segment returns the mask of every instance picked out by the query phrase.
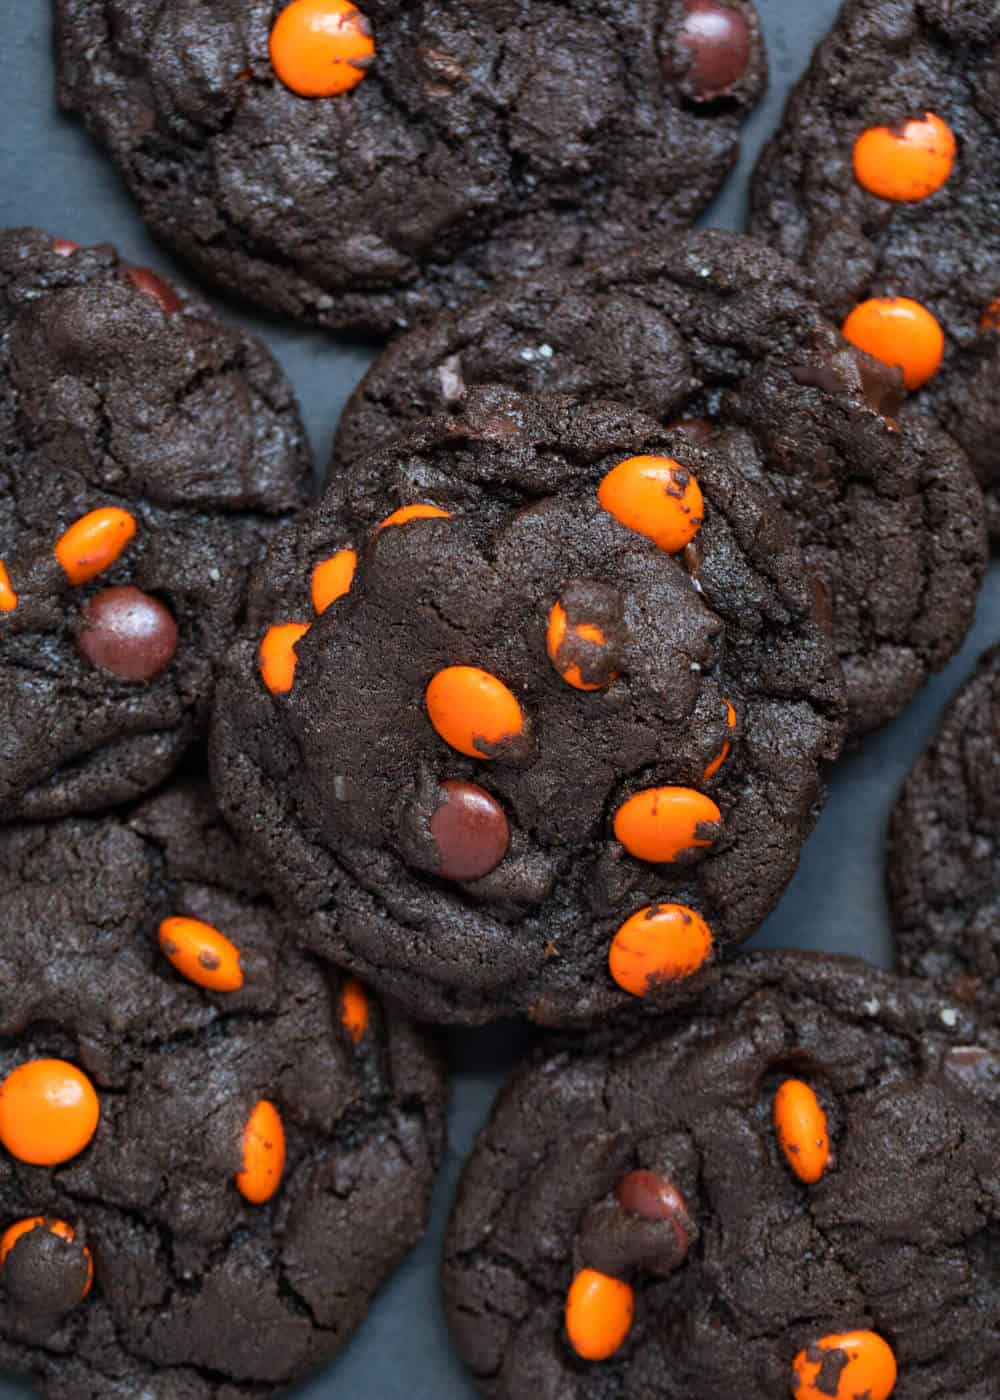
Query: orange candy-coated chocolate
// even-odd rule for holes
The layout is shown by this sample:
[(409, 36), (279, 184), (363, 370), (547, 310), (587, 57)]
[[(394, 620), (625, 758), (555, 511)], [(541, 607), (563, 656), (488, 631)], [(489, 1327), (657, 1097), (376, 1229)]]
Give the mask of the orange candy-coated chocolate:
[(981, 328), (986, 331), (996, 332), (1000, 331), (1000, 299), (995, 299), (989, 306), (981, 318), (980, 323)]
[(279, 1189), (285, 1165), (286, 1145), (283, 1123), (278, 1110), (269, 1100), (260, 1100), (253, 1111), (244, 1132), (242, 1147), (243, 1155), (243, 1169), (237, 1174), (236, 1183), (241, 1194), (252, 1204), (263, 1204), (270, 1200)]
[[(563, 664), (560, 659), (560, 652), (564, 644), (569, 626), (566, 612), (561, 602), (557, 602), (551, 607), (546, 639), (548, 655), (554, 667), (566, 683), (579, 690), (591, 692), (604, 689), (616, 679), (616, 672), (609, 671), (606, 679), (596, 682), (584, 682), (580, 665), (575, 659)], [(572, 630), (578, 640), (598, 648), (607, 647), (607, 637), (603, 629), (594, 623), (576, 623)]]
[(136, 519), (127, 511), (114, 507), (102, 507), (91, 512), (74, 522), (60, 538), (55, 547), (55, 555), (70, 582), (75, 585), (84, 583), (96, 577), (116, 561), (136, 532)]
[(9, 1153), (19, 1160), (34, 1165), (57, 1165), (77, 1156), (90, 1142), (97, 1128), (100, 1114), (99, 1102), (92, 1084), (85, 1074), (72, 1064), (57, 1059), (37, 1059), (23, 1064), (11, 1072), (0, 1086), (0, 1141)]
[(883, 363), (902, 370), (905, 387), (911, 391), (919, 388), (938, 372), (944, 353), (944, 337), (941, 327), (932, 313), (919, 303), (905, 297), (869, 299), (855, 307), (844, 322), (842, 332), (847, 340)]
[[(10, 1226), (0, 1238), (0, 1268), (8, 1255), (20, 1238), (36, 1228), (43, 1228), (71, 1243), (76, 1237), (76, 1231), (67, 1223), (58, 1219), (37, 1216), (21, 1220)], [(86, 1298), (91, 1290), (93, 1279), (93, 1262), (90, 1250), (84, 1247), (84, 1254), (87, 1260), (88, 1268), (87, 1277), (80, 1301)]]
[(377, 530), (380, 531), (390, 527), (401, 525), (417, 519), (451, 518), (451, 513), (437, 506), (427, 503), (418, 503), (402, 507), (393, 512), (378, 525)]
[(671, 554), (681, 551), (696, 535), (703, 521), (704, 505), (701, 490), (692, 474), (679, 463), (669, 458), (643, 455), (626, 459), (610, 471), (599, 484), (598, 497), (602, 506), (625, 526), (652, 539), (662, 549)]
[[(721, 768), (730, 754), (732, 747), (731, 741), (727, 739), (719, 752), (706, 767), (703, 773), (703, 778), (705, 782), (711, 781)], [(730, 730), (734, 730), (737, 723), (737, 716), (735, 708), (731, 702), (726, 700), (727, 724)]]
[(4, 564), (0, 560), (0, 611), (12, 611), (17, 607), (18, 598), (12, 587), (8, 572)]
[(710, 956), (713, 942), (710, 928), (698, 913), (682, 905), (661, 903), (641, 910), (629, 918), (618, 930), (609, 949), (609, 970), (615, 982), (625, 991), (635, 996), (643, 997), (655, 991), (658, 986), (686, 979), (694, 974)]
[(517, 699), (504, 683), (488, 672), (469, 666), (452, 666), (439, 671), (428, 685), (425, 697), (428, 715), (435, 730), (451, 747), (469, 756), (484, 759), (493, 757), (482, 746), (494, 747), (521, 734), (524, 727), (524, 716)]
[(922, 119), (910, 119), (895, 130), (886, 126), (871, 127), (860, 134), (854, 146), (854, 169), (857, 180), (863, 188), (882, 199), (900, 202), (915, 202), (925, 199), (944, 185), (953, 170), (956, 152), (955, 138), (947, 124), (934, 114), (927, 112)]
[(244, 981), (239, 952), (235, 945), (216, 928), (197, 919), (186, 917), (171, 917), (160, 923), (159, 940), (161, 949), (177, 971), (191, 982), (213, 991), (232, 992), (242, 988)]
[(309, 624), (299, 623), (273, 624), (265, 634), (259, 647), (259, 665), (262, 678), (271, 694), (287, 693), (292, 689), (297, 663), (295, 645), (309, 631)]
[(349, 592), (353, 582), (357, 563), (357, 553), (352, 549), (346, 548), (339, 551), (316, 565), (313, 571), (311, 581), (311, 592), (313, 605), (317, 614), (321, 614), (335, 601)]
[[(793, 1362), (790, 1390), (796, 1400), (871, 1400), (888, 1400), (896, 1385), (898, 1370), (894, 1352), (881, 1336), (869, 1331), (859, 1331), (826, 1336), (798, 1353)], [(841, 1366), (841, 1358), (825, 1358), (825, 1354), (837, 1351), (842, 1352), (847, 1359)], [(835, 1389), (831, 1389), (831, 1375), (834, 1379)]]
[(604, 1361), (617, 1352), (627, 1338), (633, 1322), (635, 1305), (633, 1289), (626, 1282), (586, 1267), (576, 1275), (568, 1292), (565, 1310), (565, 1324), (570, 1341), (578, 1355), (587, 1361)]
[(793, 1172), (805, 1183), (814, 1184), (821, 1179), (829, 1163), (830, 1147), (826, 1116), (814, 1091), (803, 1081), (790, 1079), (783, 1082), (776, 1094), (774, 1104), (774, 1121), (780, 1147)]
[(352, 977), (347, 980), (342, 987), (340, 1005), (341, 1023), (353, 1042), (357, 1044), (361, 1041), (368, 1027), (370, 1016), (368, 996), (360, 980)]
[(375, 46), (370, 24), (350, 0), (295, 0), (282, 11), (271, 31), (270, 51), (273, 67), (282, 83), (300, 96), (315, 98), (334, 96), (348, 91), (360, 83), (374, 60)]
[(621, 805), (614, 819), (615, 836), (630, 854), (641, 860), (658, 863), (672, 862), (685, 851), (710, 847), (715, 834), (705, 830), (721, 821), (721, 811), (712, 799), (690, 788), (678, 787), (662, 787), (640, 791)]

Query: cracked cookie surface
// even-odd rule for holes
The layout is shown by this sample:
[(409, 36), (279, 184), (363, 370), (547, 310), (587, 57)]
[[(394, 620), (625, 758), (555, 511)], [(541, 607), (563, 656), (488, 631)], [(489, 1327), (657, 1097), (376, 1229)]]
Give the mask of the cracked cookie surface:
[(177, 291), (147, 269), (128, 267), (108, 245), (88, 249), (24, 228), (0, 235), (0, 713), (5, 738), (0, 790), (2, 821), (101, 811), (148, 791), (168, 775), (205, 724), (219, 660), (242, 618), (248, 573), (275, 525), (308, 498), (310, 464), (305, 435), (290, 387), (263, 343), (218, 321), (205, 305)]
[[(438, 418), (334, 480), (322, 502), (277, 539), (253, 584), (250, 633), (230, 651), (216, 706), (211, 751), (219, 802), (260, 868), (296, 912), (299, 937), (429, 1019), (476, 1022), (517, 1013), (554, 1025), (673, 1000), (716, 951), (748, 937), (781, 896), (819, 806), (825, 766), (838, 753), (844, 722), (843, 680), (828, 640), (813, 616), (813, 596), (792, 531), (773, 495), (743, 478), (728, 457), (629, 408), (492, 387), (470, 395), (463, 416)], [(649, 538), (640, 519), (626, 526), (635, 466), (652, 462), (677, 473), (644, 503), (680, 528)], [(335, 601), (316, 613), (315, 572), (349, 554), (352, 573)], [(297, 659), (276, 679), (260, 657), (290, 623)]]
[(428, 413), (459, 408), (470, 387), (495, 380), (528, 391), (550, 390), (630, 402), (668, 425), (684, 419), (731, 450), (742, 471), (769, 482), (793, 517), (806, 561), (819, 581), (820, 601), (847, 680), (851, 735), (857, 739), (893, 718), (956, 650), (970, 625), (987, 558), (982, 497), (965, 457), (948, 437), (915, 418), (900, 431), (894, 419), (900, 397), (893, 373), (851, 351), (809, 297), (802, 272), (755, 241), (717, 230), (681, 236), (569, 278), (540, 278), (509, 286), (401, 336), (376, 360), (348, 403), (338, 432), (333, 472), (354, 470), (360, 458)]
[(281, 81), (269, 54), (269, 34), (285, 6), (276, 0), (216, 0), (209, 16), (200, 0), (60, 0), (56, 10), (60, 102), (80, 115), (113, 156), (152, 231), (219, 287), (278, 312), (329, 326), (387, 333), (482, 289), (498, 276), (516, 276), (546, 262), (566, 266), (693, 221), (717, 191), (737, 156), (739, 127), (764, 88), (766, 64), (756, 11), (748, 0), (505, 0), (487, 5), (478, 0), (363, 0), (352, 22), (371, 31), (375, 58), (354, 90), (306, 99)]
[[(892, 1400), (986, 1400), (998, 1364), (996, 1246), (1000, 1222), (998, 1045), (995, 1035), (932, 986), (883, 974), (857, 961), (805, 954), (753, 954), (727, 967), (690, 1016), (668, 1016), (630, 1036), (610, 1032), (545, 1048), (508, 1084), (464, 1171), (445, 1246), (444, 1281), (451, 1334), (484, 1395), (500, 1400), (606, 1400), (657, 1395), (675, 1400), (733, 1393), (759, 1400), (792, 1394), (793, 1361), (821, 1340), (872, 1332), (893, 1352), (900, 1376)], [(572, 1282), (589, 1271), (633, 1291), (632, 1316), (624, 1315), (624, 1339), (604, 1360), (584, 1360), (563, 1326)], [(804, 1083), (822, 1106), (831, 1150), (817, 1182), (800, 1180), (779, 1142), (773, 1117), (776, 1092), (788, 1081)], [(854, 1400), (847, 1352), (835, 1350), (819, 1387), (800, 1393)], [(585, 1344), (576, 1287), (567, 1318), (578, 1344)]]
[[(66, 1222), (92, 1257), (94, 1287), (82, 1301), (64, 1300), (54, 1312), (41, 1307), (44, 1231), (32, 1231), (0, 1265), (0, 1369), (31, 1376), (46, 1400), (243, 1400), (275, 1394), (337, 1353), (363, 1319), (374, 1293), (423, 1231), (434, 1174), (442, 1151), (445, 1092), (442, 1068), (425, 1037), (354, 983), (294, 949), (219, 818), (203, 785), (178, 784), (138, 807), (128, 819), (72, 819), (0, 831), (0, 908), (8, 941), (0, 975), (0, 1083), (27, 1062), (56, 1057), (83, 1071), (97, 1095), (101, 1115), (89, 1145), (59, 1166), (32, 1165), (15, 1155), (0, 1095), (0, 1228), (39, 1216)], [(173, 970), (157, 935), (161, 921), (184, 917), (219, 929), (238, 949), (244, 984), (230, 992), (209, 991)], [(286, 1139), (286, 1158), (277, 1191), (255, 1205), (233, 1179), (245, 1166), (245, 1127), (261, 1099), (276, 1106)]]

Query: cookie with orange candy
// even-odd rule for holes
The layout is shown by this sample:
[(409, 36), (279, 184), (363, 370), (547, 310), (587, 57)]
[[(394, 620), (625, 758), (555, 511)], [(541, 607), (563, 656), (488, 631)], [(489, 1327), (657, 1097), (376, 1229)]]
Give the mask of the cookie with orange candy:
[(929, 747), (916, 761), (899, 796), (892, 817), (888, 863), (889, 893), (899, 959), (903, 971), (937, 980), (951, 995), (978, 1006), (996, 1020), (1000, 1007), (1000, 788), (996, 782), (1000, 753), (1000, 648), (984, 654), (977, 668), (952, 701)]
[(205, 304), (170, 286), (149, 269), (130, 267), (108, 244), (88, 249), (30, 228), (0, 232), (0, 431), (4, 446), (0, 478), (0, 727), (4, 734), (0, 782), (0, 822), (101, 811), (146, 793), (171, 773), (191, 741), (204, 730), (218, 662), (242, 615), (248, 571), (275, 525), (308, 498), (309, 452), (291, 388), (263, 343), (220, 322)]
[(852, 959), (781, 951), (754, 954), (730, 963), (689, 1015), (670, 1013), (631, 1032), (609, 1029), (541, 1047), (505, 1088), (464, 1169), (445, 1245), (444, 1288), (452, 1336), (482, 1394), (493, 1400), (636, 1400), (738, 1396), (743, 1400), (984, 1400), (992, 1394), (1000, 1358), (995, 1242), (1000, 1218), (1000, 1039), (932, 984), (895, 977)]
[(363, 1319), (373, 1295), (423, 1231), (442, 1143), (445, 1088), (438, 1056), (425, 1038), (360, 983), (298, 952), (219, 817), (205, 784), (184, 782), (166, 789), (124, 817), (78, 818), (0, 828), (0, 916), (5, 938), (0, 970), (0, 1372), (28, 1376), (47, 1400), (244, 1400), (278, 1393), (337, 1353)]
[(913, 410), (933, 414), (966, 450), (984, 486), (991, 534), (1000, 537), (1000, 230), (995, 214), (995, 170), (1000, 159), (1000, 11), (991, 0), (893, 0), (892, 5), (850, 0), (788, 103), (783, 125), (756, 168), (752, 230), (804, 265), (821, 303), (854, 342), (903, 372)]
[(848, 347), (808, 293), (802, 271), (754, 240), (713, 229), (649, 242), (642, 250), (570, 276), (541, 277), (505, 286), (455, 312), (435, 318), (394, 341), (376, 360), (348, 403), (339, 428), (333, 470), (353, 470), (358, 459), (429, 413), (456, 410), (471, 386), (498, 381), (528, 391), (550, 390), (617, 399), (714, 439), (746, 476), (767, 480), (793, 516), (806, 559), (817, 579), (818, 602), (846, 673), (852, 738), (859, 738), (894, 717), (956, 650), (971, 623), (986, 560), (982, 496), (967, 461), (952, 440), (916, 421), (899, 431), (897, 375)]
[(498, 276), (521, 275), (548, 262), (562, 268), (692, 223), (720, 188), (738, 154), (740, 128), (766, 86), (766, 52), (754, 0), (426, 0), (212, 0), (209, 13), (198, 0), (59, 0), (55, 7), (60, 104), (80, 117), (116, 163), (151, 230), (218, 288), (302, 321), (387, 335), (485, 288)]
[(838, 752), (844, 725), (843, 683), (830, 643), (812, 615), (813, 597), (793, 533), (775, 496), (742, 477), (725, 456), (626, 407), (491, 388), (470, 395), (464, 416), (437, 418), (333, 480), (323, 501), (277, 538), (253, 585), (248, 633), (230, 652), (216, 702), (211, 755), (221, 805), (308, 944), (430, 1020), (479, 1022), (517, 1013), (554, 1025), (669, 1004), (700, 986), (719, 953), (757, 929), (790, 878), (822, 797), (824, 767)]

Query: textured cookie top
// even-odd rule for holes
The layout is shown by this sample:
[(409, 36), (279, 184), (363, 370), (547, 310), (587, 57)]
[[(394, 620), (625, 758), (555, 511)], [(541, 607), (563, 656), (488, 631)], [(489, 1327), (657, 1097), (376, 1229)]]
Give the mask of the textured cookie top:
[(884, 1381), (899, 1367), (893, 1400), (986, 1399), (1000, 1356), (994, 1321), (999, 1302), (994, 1260), (1000, 1201), (997, 1041), (962, 1009), (925, 984), (896, 979), (851, 960), (785, 953), (757, 954), (728, 967), (689, 1017), (669, 1016), (631, 1036), (607, 1035), (543, 1052), (508, 1085), (465, 1170), (446, 1245), (445, 1284), (452, 1335), (485, 1395), (513, 1400), (539, 1395), (568, 1400), (729, 1395), (768, 1400), (791, 1393), (812, 1400), (885, 1400)]
[(995, 217), (995, 170), (1000, 157), (1000, 14), (992, 0), (900, 0), (879, 4), (850, 0), (832, 33), (818, 49), (808, 73), (790, 98), (782, 129), (764, 153), (755, 178), (753, 231), (805, 266), (821, 304), (840, 321), (853, 312), (847, 333), (889, 362), (908, 365), (918, 388), (913, 407), (934, 414), (968, 451), (986, 488), (992, 534), (1000, 531), (998, 432), (1000, 425), (998, 321), (1000, 234)]
[[(277, 916), (243, 866), (204, 789), (181, 785), (143, 805), (128, 821), (73, 819), (0, 831), (0, 911), (8, 940), (0, 974), (0, 1231), (22, 1221), (62, 1222), (74, 1237), (66, 1242), (40, 1226), (16, 1241), (0, 1266), (0, 1368), (34, 1375), (46, 1396), (181, 1396), (188, 1400), (268, 1394), (332, 1356), (362, 1319), (375, 1290), (421, 1232), (441, 1143), (444, 1089), (437, 1061), (416, 1032), (347, 979), (297, 953), (279, 931)], [(81, 1301), (72, 1248), (89, 1253), (94, 1285)], [(60, 1110), (40, 1104), (40, 1089), (50, 1082), (73, 1087)], [(232, 953), (240, 984), (214, 990)]]
[(214, 282), (275, 310), (327, 325), (387, 332), (488, 285), (496, 275), (518, 275), (546, 261), (566, 265), (693, 220), (717, 190), (736, 157), (738, 127), (763, 90), (766, 58), (751, 0), (510, 0), (486, 4), (479, 0), (364, 0), (358, 8), (344, 0), (217, 0), (208, 17), (202, 0), (60, 0), (57, 9), (60, 101), (79, 113), (115, 158), (152, 229)]
[(631, 403), (671, 425), (682, 419), (712, 419), (716, 442), (738, 430), (735, 458), (742, 470), (766, 479), (792, 513), (806, 560), (820, 581), (832, 636), (847, 677), (851, 734), (858, 738), (895, 716), (956, 649), (970, 624), (986, 558), (982, 497), (965, 458), (950, 439), (914, 420), (898, 430), (899, 376), (849, 349), (809, 296), (801, 271), (754, 240), (712, 230), (676, 237), (570, 278), (539, 278), (507, 286), (455, 313), (440, 316), (393, 342), (369, 370), (345, 410), (337, 438), (334, 469), (355, 470), (361, 457), (426, 414), (460, 406), (468, 387), (495, 380), (527, 391), (552, 390)]
[(932, 744), (914, 766), (893, 813), (889, 862), (889, 884), (900, 965), (907, 973), (934, 978), (953, 995), (982, 1006), (994, 1019), (1000, 1007), (1000, 744), (1000, 651), (994, 650), (984, 655), (977, 671), (953, 701)]
[[(474, 1021), (516, 1012), (554, 1023), (593, 1018), (639, 997), (669, 1001), (712, 951), (750, 935), (779, 898), (815, 816), (823, 763), (837, 754), (843, 727), (843, 683), (828, 641), (812, 615), (813, 598), (791, 530), (773, 496), (744, 479), (724, 455), (616, 405), (491, 389), (471, 395), (464, 416), (431, 420), (404, 442), (375, 455), (332, 484), (323, 502), (277, 540), (254, 584), (251, 634), (231, 651), (217, 705), (212, 750), (219, 800), (264, 871), (302, 915), (296, 926), (309, 945), (358, 971), (423, 1016)], [(350, 559), (339, 597), (317, 615), (316, 579)]]
[(100, 810), (146, 791), (167, 775), (204, 723), (218, 662), (242, 616), (247, 572), (278, 518), (305, 502), (310, 458), (291, 389), (262, 343), (229, 326), (145, 269), (130, 268), (108, 246), (86, 249), (29, 229), (0, 234), (0, 711), (5, 739), (0, 791), (3, 821)]

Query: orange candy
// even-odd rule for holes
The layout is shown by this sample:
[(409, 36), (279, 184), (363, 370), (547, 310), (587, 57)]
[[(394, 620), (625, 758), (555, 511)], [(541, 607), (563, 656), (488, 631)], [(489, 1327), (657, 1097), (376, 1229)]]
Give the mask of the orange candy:
[(352, 977), (345, 982), (342, 989), (340, 1007), (342, 1025), (354, 1043), (358, 1044), (363, 1037), (369, 1024), (370, 1014), (368, 998), (364, 988), (358, 979)]
[(944, 351), (944, 337), (941, 327), (931, 312), (917, 302), (906, 297), (870, 299), (856, 306), (844, 322), (842, 332), (847, 340), (883, 363), (902, 370), (905, 387), (911, 391), (920, 387), (934, 375), (940, 366)]
[(814, 1091), (804, 1082), (794, 1079), (783, 1081), (775, 1097), (774, 1106), (774, 1121), (780, 1147), (790, 1167), (799, 1179), (808, 1184), (814, 1184), (821, 1179), (829, 1163), (830, 1147), (826, 1116)]
[(334, 601), (348, 593), (352, 585), (357, 563), (357, 556), (354, 550), (349, 548), (340, 550), (332, 556), (316, 565), (312, 574), (311, 585), (312, 603), (317, 614), (322, 614)]
[(8, 572), (4, 564), (0, 560), (0, 611), (11, 611), (16, 608), (18, 599), (11, 584)]
[(392, 513), (378, 525), (377, 532), (389, 527), (405, 524), (415, 519), (451, 518), (451, 513), (430, 503), (419, 503), (401, 507)]
[(100, 1116), (99, 1101), (90, 1080), (74, 1065), (55, 1059), (39, 1059), (24, 1063), (9, 1074), (0, 1087), (0, 1141), (12, 1156), (28, 1164), (51, 1166), (70, 1160), (84, 1150), (94, 1136)]
[(270, 51), (273, 67), (282, 83), (300, 96), (315, 98), (334, 96), (348, 91), (361, 82), (374, 61), (375, 47), (370, 24), (350, 0), (295, 0), (282, 11), (271, 31)]
[(299, 623), (273, 624), (265, 634), (259, 649), (259, 663), (262, 679), (272, 694), (287, 693), (292, 689), (297, 663), (295, 645), (309, 631), (309, 624)]
[[(796, 1400), (883, 1400), (887, 1400), (895, 1388), (898, 1372), (895, 1356), (888, 1344), (876, 1333), (860, 1330), (853, 1332), (827, 1336), (799, 1352), (794, 1361), (790, 1390)], [(848, 1358), (845, 1364), (826, 1364), (824, 1375), (824, 1358), (817, 1353), (828, 1353), (838, 1351)], [(831, 1389), (831, 1374), (835, 1381), (835, 1389)], [(830, 1362), (839, 1363), (840, 1358), (830, 1358)]]
[[(0, 1238), (0, 1266), (2, 1266), (7, 1256), (21, 1237), (36, 1228), (43, 1228), (71, 1243), (76, 1237), (76, 1231), (64, 1221), (38, 1216), (21, 1220), (10, 1226)], [(93, 1262), (90, 1250), (84, 1247), (84, 1252), (88, 1265), (88, 1273), (80, 1301), (86, 1298), (91, 1290), (93, 1279)]]
[(613, 1355), (625, 1341), (633, 1323), (635, 1303), (633, 1289), (626, 1282), (586, 1267), (576, 1275), (568, 1292), (565, 1310), (565, 1324), (570, 1341), (578, 1355), (588, 1361), (603, 1361)]
[(480, 746), (494, 747), (521, 734), (524, 728), (524, 716), (517, 699), (504, 683), (488, 672), (469, 666), (452, 666), (439, 671), (428, 684), (425, 700), (430, 721), (442, 739), (452, 747), (469, 756), (488, 760), (492, 755)]
[(74, 522), (65, 532), (56, 544), (54, 552), (70, 583), (76, 585), (84, 583), (96, 577), (116, 561), (136, 532), (136, 519), (127, 511), (114, 507), (102, 507), (91, 512)]
[(244, 983), (239, 951), (218, 929), (197, 919), (186, 917), (171, 917), (160, 923), (159, 936), (160, 947), (175, 969), (191, 982), (213, 991), (230, 992), (239, 990)]
[(669, 458), (642, 455), (630, 458), (620, 463), (603, 478), (598, 490), (598, 497), (602, 506), (625, 526), (653, 540), (662, 549), (671, 554), (681, 551), (696, 535), (703, 521), (704, 505), (701, 490), (692, 474), (678, 462)]
[(630, 854), (641, 860), (658, 863), (672, 862), (683, 852), (709, 847), (714, 839), (714, 833), (698, 834), (721, 821), (720, 809), (712, 799), (692, 789), (681, 787), (663, 787), (640, 791), (621, 805), (614, 819), (615, 836)]
[(854, 149), (854, 166), (856, 178), (864, 189), (883, 199), (899, 202), (916, 202), (928, 197), (944, 185), (953, 170), (957, 143), (948, 125), (932, 113), (925, 113), (924, 118), (907, 120), (898, 130), (883, 126), (868, 128), (857, 139)]
[[(569, 629), (567, 615), (562, 603), (557, 601), (551, 608), (547, 633), (547, 651), (552, 664), (565, 682), (576, 689), (592, 692), (607, 688), (616, 678), (616, 673), (608, 670), (607, 679), (589, 683), (584, 680), (579, 662), (573, 659), (564, 663), (559, 657)], [(576, 640), (595, 648), (607, 647), (607, 637), (603, 629), (595, 624), (583, 622), (573, 625), (572, 632)]]
[(682, 980), (693, 975), (711, 955), (713, 941), (710, 928), (698, 913), (682, 905), (661, 903), (641, 910), (629, 918), (616, 933), (609, 950), (609, 970), (615, 982), (625, 991), (635, 996), (644, 997), (661, 985)]
[[(732, 746), (731, 741), (727, 739), (724, 743), (719, 753), (712, 759), (703, 772), (703, 780), (708, 783), (718, 772), (730, 754)], [(727, 715), (727, 723), (730, 730), (734, 730), (737, 723), (737, 716), (735, 708), (728, 699), (726, 703)]]
[(980, 325), (983, 330), (995, 332), (1000, 331), (1000, 298), (992, 302), (983, 315), (980, 321)]
[(237, 1174), (236, 1183), (241, 1194), (252, 1204), (263, 1204), (270, 1200), (278, 1190), (285, 1167), (286, 1145), (283, 1123), (276, 1107), (269, 1100), (260, 1100), (256, 1106), (247, 1124), (243, 1138), (243, 1170)]

